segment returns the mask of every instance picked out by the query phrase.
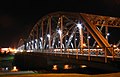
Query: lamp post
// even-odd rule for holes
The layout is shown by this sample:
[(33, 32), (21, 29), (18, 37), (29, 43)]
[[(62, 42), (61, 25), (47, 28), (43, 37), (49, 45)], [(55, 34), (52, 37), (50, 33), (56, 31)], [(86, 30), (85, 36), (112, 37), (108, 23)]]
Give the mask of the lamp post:
[(89, 33), (87, 33), (87, 38), (88, 50), (88, 59), (90, 62), (90, 42), (89, 41), (91, 37), (90, 38)]
[(60, 44), (61, 54), (62, 52), (62, 32), (59, 28), (58, 32), (60, 36)]
[(81, 52), (83, 52), (82, 47), (83, 49), (83, 35), (82, 28), (82, 24), (78, 23), (77, 26), (79, 28), (80, 38), (80, 46)]

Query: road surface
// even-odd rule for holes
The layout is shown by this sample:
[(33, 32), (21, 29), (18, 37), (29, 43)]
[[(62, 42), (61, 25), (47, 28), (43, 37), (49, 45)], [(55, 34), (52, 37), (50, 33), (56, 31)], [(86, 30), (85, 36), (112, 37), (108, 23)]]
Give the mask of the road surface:
[(47, 73), (41, 74), (35, 73), (31, 71), (21, 71), (19, 72), (8, 72), (0, 73), (0, 77), (120, 77), (120, 72), (116, 73), (100, 74), (91, 75), (89, 74), (84, 74), (70, 73)]

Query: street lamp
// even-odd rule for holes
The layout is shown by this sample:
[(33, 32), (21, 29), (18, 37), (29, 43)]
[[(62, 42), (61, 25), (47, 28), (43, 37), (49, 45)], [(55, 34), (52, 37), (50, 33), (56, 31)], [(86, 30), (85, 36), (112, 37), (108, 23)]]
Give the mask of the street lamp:
[(82, 24), (78, 23), (77, 26), (80, 30), (82, 28)]
[(43, 39), (41, 36), (40, 38), (41, 42)]
[(58, 32), (61, 36), (62, 32), (59, 28)]
[(86, 44), (84, 42), (83, 47), (86, 47)]
[(114, 45), (112, 46), (115, 48), (118, 46)]
[(96, 47), (99, 48), (101, 46), (97, 45)]
[(110, 33), (106, 33), (106, 38), (108, 42), (108, 38), (110, 35)]
[(47, 34), (47, 37), (50, 38), (50, 34)]
[(110, 33), (107, 33), (107, 36), (110, 36)]
[(61, 54), (62, 52), (62, 32), (59, 28), (58, 32), (60, 36), (60, 42)]
[(88, 36), (88, 40), (89, 39), (92, 37)]

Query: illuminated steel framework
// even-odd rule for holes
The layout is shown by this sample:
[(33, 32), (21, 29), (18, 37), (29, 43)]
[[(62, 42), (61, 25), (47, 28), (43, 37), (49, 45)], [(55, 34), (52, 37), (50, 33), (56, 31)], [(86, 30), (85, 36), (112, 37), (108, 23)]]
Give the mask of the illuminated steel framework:
[[(90, 56), (91, 54), (94, 55), (102, 55), (111, 56), (111, 54), (114, 58), (117, 54), (117, 56), (120, 56), (120, 52), (119, 48), (110, 45), (108, 41), (108, 38), (109, 34), (108, 29), (109, 27), (113, 27), (120, 28), (120, 18), (105, 16), (94, 15), (90, 14), (78, 13), (56, 12), (57, 13), (52, 13), (45, 16), (40, 19), (35, 25), (31, 31), (29, 36), (26, 41), (25, 44), (20, 44), (22, 45), (17, 48), (20, 49), (24, 47), (26, 50), (43, 52), (52, 53), (60, 53), (62, 54), (67, 52), (69, 55), (71, 52), (76, 54), (77, 55), (82, 54), (86, 54)], [(105, 30), (104, 32), (105, 36), (101, 35), (103, 34), (102, 32), (103, 28)], [(119, 44), (118, 42), (117, 46)]]

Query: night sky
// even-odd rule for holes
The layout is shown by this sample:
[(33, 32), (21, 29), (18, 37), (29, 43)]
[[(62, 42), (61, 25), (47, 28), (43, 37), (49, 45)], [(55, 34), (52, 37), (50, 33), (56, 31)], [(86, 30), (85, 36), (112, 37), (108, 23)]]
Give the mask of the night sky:
[(71, 12), (76, 12), (89, 13), (103, 15), (111, 16), (120, 17), (120, 1), (118, 0), (2, 0), (4, 1), (0, 1), (0, 47), (14, 47), (19, 39), (19, 38), (27, 36), (29, 32), (36, 22), (43, 16), (49, 13), (54, 12), (60, 11)]

